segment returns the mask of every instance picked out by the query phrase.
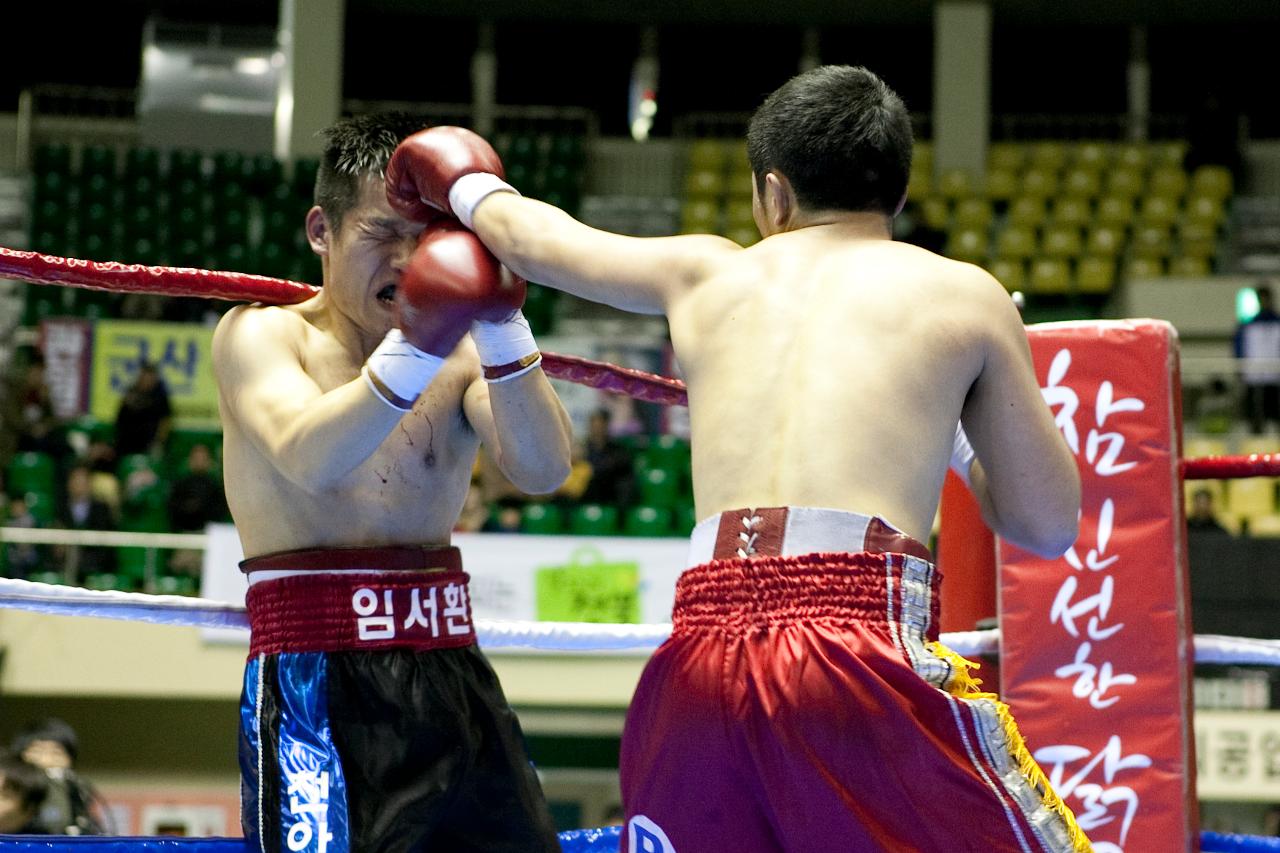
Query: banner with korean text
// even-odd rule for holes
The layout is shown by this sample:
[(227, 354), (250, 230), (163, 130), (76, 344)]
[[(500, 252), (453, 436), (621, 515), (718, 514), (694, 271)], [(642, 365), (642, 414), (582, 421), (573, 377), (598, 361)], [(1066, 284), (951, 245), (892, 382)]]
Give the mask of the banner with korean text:
[(168, 391), (175, 421), (190, 427), (215, 426), (218, 422), (217, 388), (213, 374), (211, 357), (213, 328), (194, 324), (103, 320), (96, 323), (94, 329), (91, 411), (95, 418), (107, 422), (114, 422), (122, 398), (133, 384), (142, 363), (151, 363), (157, 367)]
[(1037, 376), (1062, 436), (1079, 462), (1082, 484), (1082, 511), (1078, 541), (1059, 560), (1044, 560), (1001, 541), (999, 549), (1002, 693), (1018, 720), (1031, 751), (1094, 844), (1096, 853), (1165, 853), (1198, 849), (1194, 743), (1191, 725), (1192, 651), (1186, 547), (1179, 471), (1181, 423), (1177, 339), (1170, 324), (1149, 320), (1043, 324), (1027, 329)]

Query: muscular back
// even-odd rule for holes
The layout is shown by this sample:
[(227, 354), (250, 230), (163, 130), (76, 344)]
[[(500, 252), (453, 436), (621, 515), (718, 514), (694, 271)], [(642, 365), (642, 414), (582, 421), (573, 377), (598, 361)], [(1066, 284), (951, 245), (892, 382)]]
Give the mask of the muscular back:
[(734, 507), (792, 505), (828, 507), (879, 515), (921, 540), (928, 538), (955, 430), (971, 387), (982, 370), (989, 336), (984, 315), (994, 299), (1009, 301), (1001, 287), (967, 267), (905, 244), (882, 240), (846, 240), (813, 228), (770, 237), (751, 249), (729, 255), (708, 278), (676, 300), (669, 310), (672, 339), (688, 384), (692, 419), (695, 494), (699, 518)]

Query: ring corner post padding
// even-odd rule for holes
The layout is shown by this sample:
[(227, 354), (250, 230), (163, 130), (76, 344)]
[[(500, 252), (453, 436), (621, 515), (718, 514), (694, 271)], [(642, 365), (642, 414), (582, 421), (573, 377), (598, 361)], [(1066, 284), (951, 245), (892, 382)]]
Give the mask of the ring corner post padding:
[(1152, 320), (1057, 322), (1027, 329), (1037, 378), (1061, 434), (1078, 461), (1082, 485), (1081, 530), (1073, 548), (1056, 560), (1044, 560), (1003, 541), (998, 548), (1002, 694), (1014, 712), (1031, 751), (1091, 839), (1131, 853), (1164, 853), (1199, 849), (1192, 708), (1193, 645), (1179, 459), (1181, 421), (1177, 337), (1169, 323)]

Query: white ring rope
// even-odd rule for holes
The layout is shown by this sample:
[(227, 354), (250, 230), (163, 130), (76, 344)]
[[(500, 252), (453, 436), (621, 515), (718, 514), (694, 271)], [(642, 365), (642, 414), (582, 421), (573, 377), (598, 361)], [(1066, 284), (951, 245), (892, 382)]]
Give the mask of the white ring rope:
[[(243, 606), (203, 598), (108, 591), (96, 591), (0, 577), (0, 607), (65, 615), (84, 616), (197, 627), (248, 630), (247, 616)], [(564, 651), (603, 651), (656, 648), (669, 636), (670, 624), (611, 624), (501, 620), (477, 620), (475, 626), (480, 643), (488, 648), (517, 647)], [(1280, 641), (1199, 634), (1195, 639), (1196, 663), (1280, 666)], [(999, 630), (943, 633), (942, 642), (961, 656), (972, 657), (997, 654), (999, 645)]]

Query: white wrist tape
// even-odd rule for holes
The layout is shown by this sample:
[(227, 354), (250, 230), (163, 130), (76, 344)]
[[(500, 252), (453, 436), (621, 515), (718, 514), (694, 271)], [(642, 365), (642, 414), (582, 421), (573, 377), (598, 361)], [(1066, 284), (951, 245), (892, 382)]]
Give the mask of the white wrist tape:
[(963, 480), (966, 485), (970, 485), (970, 473), (975, 457), (975, 453), (965, 433), (961, 424), (957, 424), (953, 445), (953, 449), (950, 461), (950, 467)]
[(471, 333), (479, 354), (486, 381), (499, 382), (515, 378), (529, 372), (541, 362), (541, 356), (527, 320), (518, 309), (509, 320), (501, 322), (476, 321), (472, 324)]
[(469, 229), (473, 230), (473, 216), (475, 208), (483, 200), (495, 192), (508, 192), (520, 195), (516, 189), (495, 174), (483, 172), (466, 174), (456, 181), (450, 189), (448, 198), (450, 206), (455, 216)]
[(391, 407), (400, 411), (410, 411), (416, 399), (430, 383), (444, 363), (445, 359), (419, 350), (406, 340), (399, 329), (392, 329), (366, 361), (362, 371), (365, 381), (378, 397)]

